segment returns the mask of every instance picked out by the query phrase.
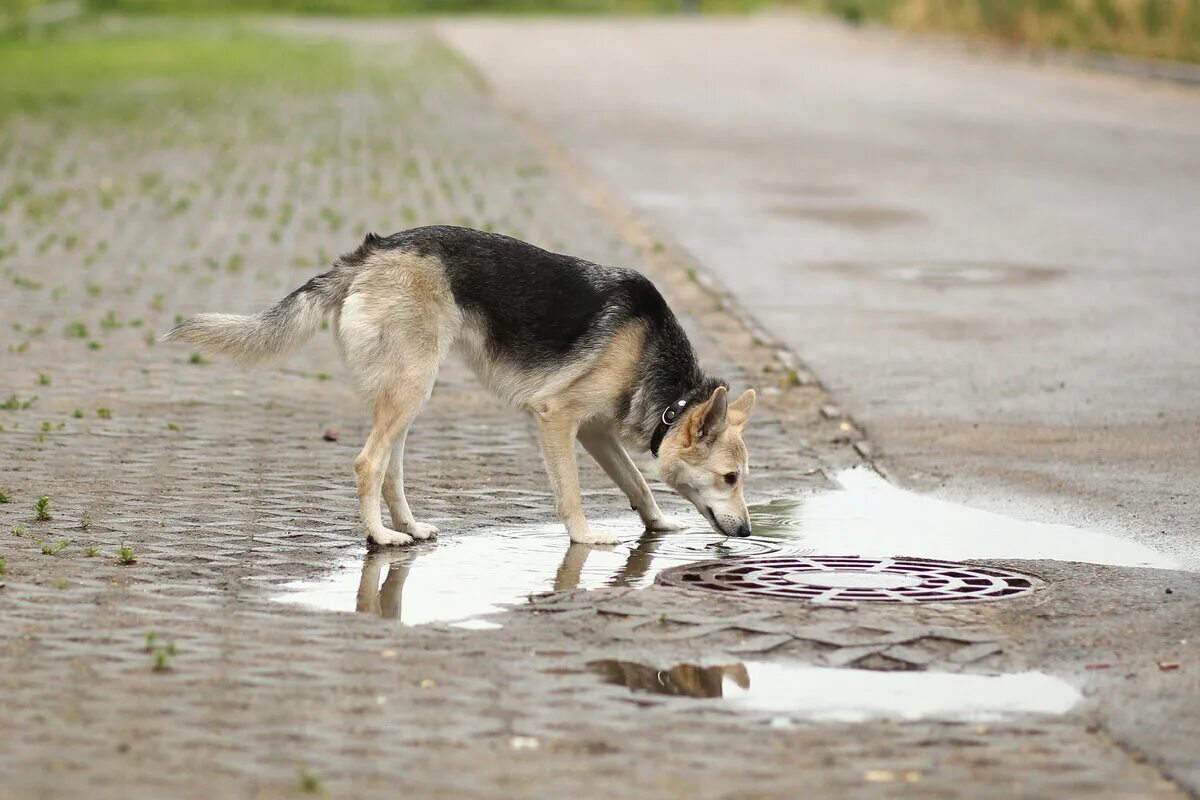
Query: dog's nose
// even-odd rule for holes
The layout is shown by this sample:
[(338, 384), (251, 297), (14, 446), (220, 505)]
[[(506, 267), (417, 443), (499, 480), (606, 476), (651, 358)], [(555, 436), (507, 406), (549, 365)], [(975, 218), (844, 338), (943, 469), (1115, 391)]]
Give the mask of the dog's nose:
[(741, 537), (747, 537), (751, 535), (751, 524), (747, 521), (742, 523), (741, 523), (734, 536)]

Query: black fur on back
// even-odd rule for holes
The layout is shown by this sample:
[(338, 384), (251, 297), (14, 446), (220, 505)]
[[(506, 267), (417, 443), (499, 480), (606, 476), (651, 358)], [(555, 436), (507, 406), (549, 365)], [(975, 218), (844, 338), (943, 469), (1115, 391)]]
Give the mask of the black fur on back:
[[(370, 234), (356, 251), (341, 258), (350, 267), (380, 249), (399, 248), (437, 257), (445, 266), (457, 305), (484, 320), (493, 356), (527, 369), (556, 366), (605, 343), (614, 331), (633, 321), (646, 325), (646, 347), (637, 382), (621, 407), (623, 420), (645, 433), (647, 444), (658, 416), (667, 405), (684, 397), (706, 396), (725, 382), (705, 375), (682, 327), (653, 283), (635, 270), (598, 265), (572, 256), (553, 253), (511, 237), (452, 226), (428, 226), (381, 237)], [(637, 408), (632, 407), (636, 389), (641, 389)]]

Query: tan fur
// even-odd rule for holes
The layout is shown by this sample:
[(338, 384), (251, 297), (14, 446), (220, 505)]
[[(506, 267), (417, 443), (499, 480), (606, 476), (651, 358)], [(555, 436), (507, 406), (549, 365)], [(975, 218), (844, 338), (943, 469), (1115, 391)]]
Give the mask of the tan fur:
[[(440, 261), (403, 252), (388, 252), (374, 255), (356, 277), (337, 317), (337, 339), (359, 392), (372, 404), (373, 428), (355, 464), (361, 518), (371, 539), (380, 544), (404, 544), (434, 535), (437, 527), (416, 521), (408, 505), (403, 488), (403, 453), (408, 430), (431, 391), (441, 362), (464, 325)], [(381, 493), (389, 508), (393, 529), (383, 527), (379, 506)]]
[(555, 491), (558, 513), (568, 530), (571, 540), (578, 543), (615, 543), (615, 537), (590, 532), (581, 505), (574, 443), (577, 438), (626, 495), (647, 526), (653, 528), (670, 528), (673, 524), (661, 514), (647, 484), (619, 441), (613, 422), (623, 392), (634, 382), (645, 343), (645, 329), (640, 325), (631, 324), (617, 331), (603, 348), (578, 369), (571, 370), (575, 377), (568, 382), (551, 380), (535, 396), (529, 408), (537, 420), (547, 469)]
[[(754, 390), (748, 390), (732, 403), (728, 402), (726, 389), (719, 386), (708, 400), (691, 408), (685, 418), (677, 423), (677, 432), (664, 440), (659, 452), (660, 470), (665, 481), (692, 502), (717, 527), (728, 534), (743, 524), (749, 527), (749, 516), (743, 493), (744, 481), (749, 472), (748, 452), (741, 436), (756, 401)], [(724, 480), (726, 474), (737, 474), (737, 482), (731, 485)]]

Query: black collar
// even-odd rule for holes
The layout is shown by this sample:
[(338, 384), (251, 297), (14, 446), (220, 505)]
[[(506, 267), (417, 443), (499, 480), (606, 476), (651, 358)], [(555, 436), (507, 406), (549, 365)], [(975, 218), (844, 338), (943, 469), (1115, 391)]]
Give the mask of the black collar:
[(672, 403), (665, 408), (660, 416), (660, 420), (652, 436), (650, 443), (650, 452), (657, 459), (661, 444), (675, 422), (682, 418), (685, 411), (693, 404), (694, 400), (691, 396), (687, 396)]

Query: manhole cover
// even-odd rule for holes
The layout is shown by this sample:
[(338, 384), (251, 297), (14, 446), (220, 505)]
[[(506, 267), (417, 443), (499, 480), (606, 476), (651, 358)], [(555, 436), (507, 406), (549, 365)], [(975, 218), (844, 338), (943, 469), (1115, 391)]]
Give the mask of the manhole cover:
[(917, 558), (865, 558), (854, 556), (815, 556), (811, 557), (780, 557), (701, 562), (668, 569), (658, 575), (657, 582), (664, 585), (698, 589), (742, 596), (809, 601), (819, 603), (881, 602), (891, 603), (972, 602), (1006, 599), (1032, 593), (1039, 583), (1035, 578), (1008, 570)]

